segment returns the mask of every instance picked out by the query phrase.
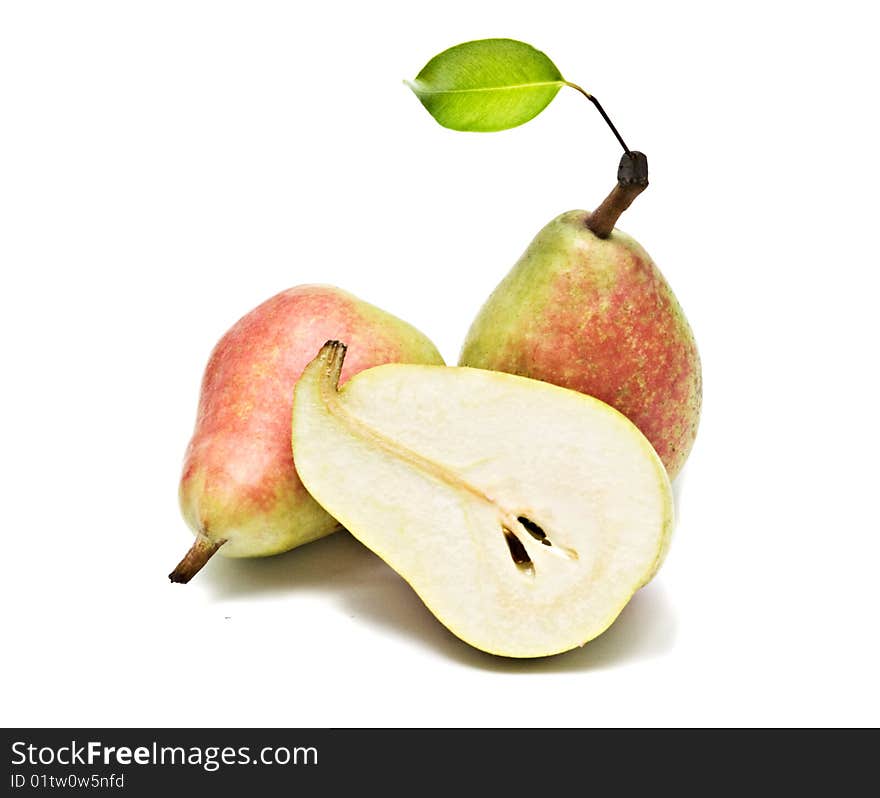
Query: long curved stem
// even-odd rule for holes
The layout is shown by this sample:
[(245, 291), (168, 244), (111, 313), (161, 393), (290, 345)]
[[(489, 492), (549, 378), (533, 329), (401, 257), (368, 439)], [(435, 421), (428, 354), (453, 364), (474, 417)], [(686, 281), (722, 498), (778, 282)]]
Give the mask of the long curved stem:
[(597, 99), (591, 94), (576, 84), (566, 81), (565, 84), (579, 92), (592, 102), (599, 112), (623, 148), (625, 153), (628, 154), (631, 152), (622, 137), (609, 117)]

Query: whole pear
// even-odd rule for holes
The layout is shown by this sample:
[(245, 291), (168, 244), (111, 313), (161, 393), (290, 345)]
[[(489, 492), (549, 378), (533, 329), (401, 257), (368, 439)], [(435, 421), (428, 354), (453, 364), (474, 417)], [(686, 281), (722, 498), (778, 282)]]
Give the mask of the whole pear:
[(595, 212), (571, 211), (558, 216), (539, 232), (521, 258), (489, 297), (470, 328), (460, 358), (460, 365), (502, 371), (546, 381), (594, 396), (625, 414), (652, 443), (672, 479), (680, 472), (695, 439), (701, 408), (701, 367), (693, 333), (672, 290), (647, 252), (631, 237), (613, 227), (615, 220), (647, 184), (647, 162), (629, 163), (624, 158), (616, 188)]
[(303, 370), (327, 339), (340, 338), (350, 342), (349, 353), (342, 376), (343, 381), (370, 367), (387, 363), (444, 364), (432, 342), (408, 323), (336, 287), (309, 284), (281, 292), (245, 315), (224, 335), (213, 350), (204, 374), (194, 433), (186, 451), (179, 493), (181, 512), (197, 539), (169, 579), (186, 583), (217, 550), (229, 557), (259, 557), (283, 552), (333, 532), (340, 526), (308, 493), (298, 477), (291, 450), (291, 420), (293, 389)]

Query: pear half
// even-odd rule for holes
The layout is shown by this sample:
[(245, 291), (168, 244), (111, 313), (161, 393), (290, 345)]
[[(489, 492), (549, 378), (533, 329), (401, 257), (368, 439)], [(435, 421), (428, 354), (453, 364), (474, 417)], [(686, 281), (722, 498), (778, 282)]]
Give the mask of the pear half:
[(513, 657), (535, 657), (563, 652), (595, 638), (613, 622), (636, 590), (652, 578), (665, 555), (674, 519), (670, 483), (661, 461), (643, 434), (620, 413), (595, 398), (536, 380), (478, 369), (386, 364), (363, 371), (338, 390), (345, 344), (328, 342), (304, 372), (295, 389), (292, 436), (295, 465), (306, 488), (325, 509), (404, 578), (432, 612), (453, 634), (482, 651)]

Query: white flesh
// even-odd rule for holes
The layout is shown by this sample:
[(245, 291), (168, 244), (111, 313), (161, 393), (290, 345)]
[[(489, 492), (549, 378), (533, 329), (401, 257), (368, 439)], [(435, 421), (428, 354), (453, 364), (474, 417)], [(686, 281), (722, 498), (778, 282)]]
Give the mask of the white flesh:
[[(486, 652), (515, 657), (533, 657), (563, 652), (595, 638), (612, 623), (635, 591), (653, 577), (665, 553), (673, 523), (672, 496), (666, 472), (650, 444), (631, 422), (611, 407), (591, 397), (539, 381), (478, 369), (388, 364), (362, 372), (337, 391), (336, 385), (345, 347), (331, 342), (305, 371), (296, 388), (293, 419), (294, 461), (303, 484), (327, 511), (406, 579), (437, 618), (461, 639)], [(516, 563), (503, 528), (520, 541), (531, 562)], [(541, 527), (551, 545), (540, 542), (517, 520), (524, 516)]]

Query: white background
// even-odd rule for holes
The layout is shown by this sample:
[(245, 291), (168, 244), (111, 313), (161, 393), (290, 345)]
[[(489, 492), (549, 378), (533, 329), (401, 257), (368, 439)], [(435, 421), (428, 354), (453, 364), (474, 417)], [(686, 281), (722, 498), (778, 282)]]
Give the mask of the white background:
[[(7, 2), (0, 6), (0, 239), (2, 354), (2, 723), (10, 725), (749, 725), (878, 724), (878, 695), (878, 290), (876, 44), (868, 3), (572, 3), (200, 3), (176, 2)], [(284, 287), (307, 282), (334, 283), (418, 325), (453, 363), (473, 315), (537, 230), (562, 210), (594, 207), (612, 186), (620, 151), (591, 105), (568, 89), (532, 124), (497, 135), (455, 133), (438, 127), (401, 82), (448, 45), (489, 36), (519, 37), (548, 52), (565, 76), (597, 94), (631, 146), (649, 154), (652, 184), (619, 223), (652, 253), (690, 316), (704, 363), (705, 409), (697, 445), (676, 488), (680, 517), (668, 563), (605, 635), (581, 650), (541, 661), (506, 661), (467, 648), (439, 625), (391, 569), (345, 534), (264, 561), (215, 560), (187, 587), (169, 585), (166, 575), (192, 541), (175, 499), (181, 459), (192, 428), (202, 368), (214, 343), (239, 316)]]

